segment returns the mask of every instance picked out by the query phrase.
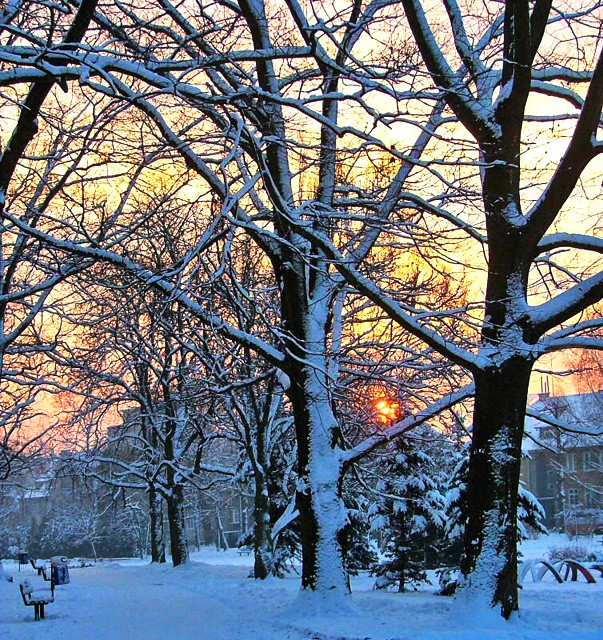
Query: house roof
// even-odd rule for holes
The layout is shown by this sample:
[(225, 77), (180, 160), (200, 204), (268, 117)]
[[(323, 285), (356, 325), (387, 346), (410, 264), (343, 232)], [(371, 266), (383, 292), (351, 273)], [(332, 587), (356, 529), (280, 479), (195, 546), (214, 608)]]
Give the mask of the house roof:
[(525, 423), (524, 451), (546, 448), (569, 450), (573, 448), (588, 447), (598, 443), (603, 444), (603, 391), (589, 393), (552, 396), (546, 393), (539, 394), (535, 400), (528, 404), (528, 414)]

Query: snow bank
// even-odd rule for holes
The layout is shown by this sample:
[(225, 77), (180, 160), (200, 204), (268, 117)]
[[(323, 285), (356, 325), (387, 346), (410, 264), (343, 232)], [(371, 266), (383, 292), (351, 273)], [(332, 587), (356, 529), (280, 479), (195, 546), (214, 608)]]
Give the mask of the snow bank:
[[(349, 607), (334, 609), (327, 602), (300, 596), (298, 576), (257, 582), (248, 578), (253, 557), (237, 555), (236, 550), (222, 552), (207, 549), (193, 555), (194, 561), (183, 567), (145, 565), (137, 561), (105, 562), (94, 567), (70, 569), (72, 584), (56, 588), (55, 602), (47, 607), (47, 620), (34, 622), (31, 610), (23, 606), (18, 589), (18, 581), (0, 583), (0, 636), (12, 640), (162, 640), (166, 638), (228, 640), (552, 640), (601, 640), (603, 636), (603, 579), (592, 585), (584, 583), (526, 583), (522, 591), (522, 610), (519, 618), (506, 622), (496, 616), (477, 616), (460, 610), (454, 600), (433, 595), (429, 590), (403, 594), (374, 591), (372, 578), (364, 573), (353, 579), (354, 594)], [(526, 557), (545, 556), (548, 548), (570, 542), (560, 538), (542, 538), (523, 545)], [(5, 571), (19, 577), (17, 564), (4, 561)], [(20, 573), (23, 578), (32, 570), (26, 566)]]

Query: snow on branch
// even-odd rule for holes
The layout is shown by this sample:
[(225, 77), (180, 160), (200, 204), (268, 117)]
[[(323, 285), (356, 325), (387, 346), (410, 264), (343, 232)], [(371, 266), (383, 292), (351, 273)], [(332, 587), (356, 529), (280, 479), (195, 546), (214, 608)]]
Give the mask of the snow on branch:
[(349, 258), (344, 257), (329, 239), (303, 225), (297, 227), (300, 234), (312, 239), (325, 253), (333, 262), (334, 267), (340, 272), (344, 279), (389, 315), (392, 320), (422, 340), (428, 345), (455, 363), (471, 371), (476, 371), (485, 362), (478, 354), (474, 354), (453, 344), (435, 330), (430, 329), (406, 311), (399, 302), (387, 294), (375, 283), (363, 275), (356, 269), (353, 256)]
[(544, 237), (539, 243), (537, 247), (540, 253), (548, 252), (560, 248), (576, 248), (599, 253), (603, 253), (603, 239), (583, 234), (571, 233), (555, 233)]
[(539, 241), (550, 226), (573, 191), (584, 169), (595, 156), (602, 151), (601, 146), (596, 144), (597, 132), (601, 125), (601, 113), (603, 106), (603, 50), (601, 50), (572, 138), (547, 187), (527, 215), (529, 231), (535, 243)]
[[(438, 44), (427, 19), (424, 9), (420, 0), (402, 0), (407, 19), (423, 58), (431, 74), (436, 85), (445, 91), (448, 103), (462, 122), (477, 139), (485, 141), (497, 137), (500, 133), (497, 126), (492, 118), (493, 112), (492, 108), (486, 108), (485, 103), (478, 102), (469, 89), (466, 80), (466, 68), (457, 73), (449, 66), (443, 53)], [(463, 50), (462, 38), (459, 34), (459, 21), (463, 19), (459, 16), (455, 20), (456, 45)], [(453, 3), (449, 3), (448, 7), (454, 10)]]
[(530, 407), (529, 407), (526, 410), (526, 415), (539, 421), (545, 424), (556, 428), (562, 431), (574, 434), (593, 436), (599, 436), (603, 435), (603, 425), (599, 425), (598, 427), (581, 429), (576, 426), (576, 420), (575, 416), (572, 416), (572, 424), (543, 412)]
[(449, 394), (422, 410), (400, 421), (381, 433), (368, 438), (351, 449), (341, 452), (340, 457), (342, 464), (348, 465), (361, 459), (376, 449), (401, 436), (436, 416), (442, 412), (465, 400), (473, 395), (475, 389), (473, 384), (469, 384), (454, 393)]
[(603, 297), (603, 271), (602, 271), (573, 286), (568, 290), (561, 293), (554, 298), (540, 305), (533, 307), (527, 312), (536, 335), (541, 335), (563, 322), (567, 321), (575, 315), (583, 311)]

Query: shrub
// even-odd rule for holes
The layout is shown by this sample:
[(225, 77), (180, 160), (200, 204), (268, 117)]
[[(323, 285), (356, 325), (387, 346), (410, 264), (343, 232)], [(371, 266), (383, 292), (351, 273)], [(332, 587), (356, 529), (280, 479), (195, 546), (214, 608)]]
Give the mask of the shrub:
[(589, 549), (582, 545), (574, 544), (560, 547), (550, 547), (549, 549), (548, 556), (551, 561), (554, 561), (570, 559), (580, 561), (591, 561), (595, 559), (595, 557)]

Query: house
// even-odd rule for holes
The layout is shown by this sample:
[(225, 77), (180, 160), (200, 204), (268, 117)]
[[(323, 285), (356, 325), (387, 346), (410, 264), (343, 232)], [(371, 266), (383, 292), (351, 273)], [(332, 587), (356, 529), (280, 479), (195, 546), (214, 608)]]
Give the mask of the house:
[(559, 396), (552, 396), (547, 392), (540, 393), (529, 405), (525, 424), (524, 459), (522, 467), (522, 481), (541, 503), (546, 513), (545, 525), (550, 529), (564, 531), (574, 535), (581, 534), (603, 533), (603, 391)]

